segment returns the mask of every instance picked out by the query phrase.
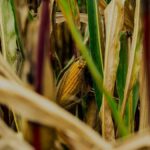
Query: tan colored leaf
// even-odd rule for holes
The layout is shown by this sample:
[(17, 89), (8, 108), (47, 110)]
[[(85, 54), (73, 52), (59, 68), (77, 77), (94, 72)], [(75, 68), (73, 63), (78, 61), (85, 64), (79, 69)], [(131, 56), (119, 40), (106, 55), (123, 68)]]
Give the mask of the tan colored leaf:
[[(56, 23), (58, 24), (62, 23), (66, 21), (65, 18), (62, 13), (58, 12), (56, 12)], [(80, 13), (80, 22), (83, 23), (88, 24), (88, 19), (87, 14), (84, 13)]]
[(7, 127), (3, 121), (3, 120), (0, 119), (0, 138), (1, 136), (0, 141), (0, 149), (3, 150), (9, 149), (12, 150), (33, 150), (33, 148), (20, 137), (22, 136), (18, 136), (20, 135), (16, 133)]
[(0, 53), (0, 74), (1, 74), (7, 78), (8, 79), (16, 82), (21, 85), (24, 85), (25, 87), (25, 83), (22, 82), (16, 74), (11, 68), (9, 64), (5, 61), (2, 55)]
[[(112, 0), (108, 6), (107, 6), (105, 11), (104, 13), (106, 29), (106, 41), (105, 56), (104, 75), (104, 85), (108, 91), (112, 94), (113, 94), (116, 77), (117, 68), (118, 68), (119, 59), (120, 41), (119, 43), (120, 37), (120, 33), (123, 27), (124, 11), (124, 1), (120, 2), (116, 1), (117, 0)], [(111, 111), (108, 105), (105, 97), (103, 95), (102, 110), (101, 108), (102, 127), (102, 136), (108, 140), (112, 140), (115, 138), (114, 131), (114, 127), (111, 114)]]
[(28, 8), (27, 1), (25, 0), (20, 0), (22, 1), (18, 0), (14, 0), (15, 4), (16, 15), (17, 19), (20, 29), (21, 32), (24, 32), (26, 27), (26, 21), (27, 23), (29, 9)]
[(63, 131), (67, 134), (67, 133), (71, 134), (72, 133), (78, 137), (80, 142), (85, 142), (90, 144), (91, 148), (93, 147), (99, 149), (105, 149), (107, 150), (111, 148), (111, 145), (105, 141), (95, 132), (76, 118), (64, 110), (62, 109), (54, 103), (43, 97), (39, 95), (34, 92), (27, 89), (21, 86), (16, 83), (9, 81), (3, 78), (0, 78), (0, 102), (6, 105), (11, 108), (18, 114), (27, 119), (47, 126), (52, 127), (59, 129)]
[(56, 100), (56, 90), (54, 76), (52, 68), (48, 55), (45, 55), (44, 63), (43, 76), (43, 95), (48, 98), (54, 101)]
[[(144, 66), (144, 61), (141, 61), (140, 74), (139, 73), (140, 83), (139, 81), (140, 85), (139, 88), (140, 86), (140, 126), (139, 124), (140, 130), (146, 130), (149, 126), (148, 122), (149, 112), (149, 102), (147, 90), (147, 85), (148, 87), (146, 80), (146, 68)], [(144, 56), (143, 57), (144, 59)]]
[[(140, 57), (140, 52), (142, 51), (138, 51), (142, 48), (141, 45), (139, 45), (141, 37), (140, 36), (140, 0), (136, 0), (135, 18), (134, 23), (134, 28), (131, 48), (129, 58), (129, 63), (128, 67), (126, 83), (124, 92), (124, 96), (122, 105), (121, 109), (121, 113), (122, 117), (124, 115), (127, 99), (129, 95), (131, 88), (132, 90), (134, 79), (135, 81), (136, 76), (134, 75), (132, 75), (134, 71), (137, 75), (137, 71), (134, 70), (139, 70), (139, 61), (140, 60), (134, 58), (138, 57), (138, 54)], [(135, 53), (138, 52), (137, 54)], [(138, 65), (136, 65), (137, 63)]]
[(105, 0), (98, 0), (98, 3), (101, 14), (103, 14), (105, 9), (107, 6), (107, 4)]
[(124, 18), (124, 23), (126, 30), (132, 32), (133, 31), (134, 23), (134, 10), (133, 5), (132, 5), (130, 0), (126, 0), (125, 3), (125, 13), (126, 11)]
[(87, 110), (85, 118), (86, 125), (87, 123), (91, 128), (95, 129), (95, 128), (97, 124), (98, 113), (98, 109), (96, 103), (97, 102), (93, 99), (90, 99), (89, 101), (88, 99)]
[(143, 133), (139, 133), (135, 134), (130, 137), (128, 137), (128, 138), (124, 140), (125, 139), (119, 140), (117, 141), (116, 145), (113, 150), (138, 150), (143, 148), (143, 149), (147, 148), (146, 149), (148, 148), (149, 150), (150, 146), (150, 141), (149, 143), (150, 139), (150, 133), (148, 129), (147, 131)]

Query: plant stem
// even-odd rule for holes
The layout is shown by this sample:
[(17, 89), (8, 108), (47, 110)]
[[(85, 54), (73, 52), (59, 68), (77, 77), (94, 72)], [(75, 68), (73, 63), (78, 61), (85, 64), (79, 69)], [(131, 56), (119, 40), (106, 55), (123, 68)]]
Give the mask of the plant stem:
[[(49, 32), (50, 19), (49, 14), (49, 0), (42, 0), (42, 8), (40, 24), (39, 31), (39, 35), (37, 45), (37, 60), (35, 76), (35, 89), (37, 93), (42, 94), (42, 84), (43, 72), (44, 56), (45, 47), (47, 50), (49, 46), (48, 42)], [(40, 140), (39, 126), (40, 125), (36, 124), (34, 126), (34, 143), (33, 143), (36, 150), (40, 150), (41, 149)]]
[[(142, 1), (143, 9), (143, 14), (144, 30), (144, 42), (143, 40), (144, 44), (144, 58), (145, 62), (146, 74), (147, 83), (147, 87), (146, 89), (148, 90), (147, 94), (148, 92), (149, 106), (149, 115), (150, 113), (150, 91), (149, 93), (150, 89), (150, 85), (149, 87), (150, 83), (150, 61), (149, 63), (150, 59), (150, 27), (149, 29), (150, 25), (150, 1), (148, 0), (144, 0), (146, 1)], [(150, 118), (148, 115), (148, 119), (147, 117), (149, 124), (150, 127)]]

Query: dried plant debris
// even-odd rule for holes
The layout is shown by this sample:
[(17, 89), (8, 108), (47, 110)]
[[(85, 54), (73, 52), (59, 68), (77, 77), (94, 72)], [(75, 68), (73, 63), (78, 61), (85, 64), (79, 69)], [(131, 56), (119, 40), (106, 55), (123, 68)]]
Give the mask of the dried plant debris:
[(148, 65), (144, 58), (146, 38), (149, 35), (147, 23), (149, 23), (148, 12), (146, 17), (141, 13), (147, 11), (143, 4), (149, 5), (149, 0), (145, 1), (139, 0), (42, 0), (0, 0), (0, 149), (5, 150), (30, 150), (34, 149), (41, 150), (82, 150), (143, 150), (150, 149), (149, 113), (150, 109), (149, 104), (148, 81), (146, 66)]
[[(86, 141), (86, 142), (90, 142), (92, 145), (96, 145), (94, 144), (96, 141), (97, 148), (108, 148), (112, 146), (103, 140), (93, 131), (74, 117), (60, 108), (55, 104), (27, 89), (13, 82), (10, 85), (10, 81), (1, 78), (0, 83), (0, 92), (1, 96), (0, 101), (11, 108), (17, 113), (21, 115), (22, 117), (26, 118), (31, 121), (37, 122), (50, 127), (54, 127), (60, 129), (66, 133), (70, 131), (73, 132), (78, 135), (78, 139), (79, 137), (82, 142), (82, 139)], [(6, 97), (6, 94), (9, 89), (11, 92)], [(58, 125), (58, 121), (59, 119), (59, 123)], [(80, 133), (80, 135), (77, 134)]]
[(34, 148), (32, 147), (26, 142), (22, 139), (22, 137), (21, 133), (16, 133), (10, 129), (10, 128), (6, 126), (4, 122), (1, 119), (0, 121), (0, 149), (3, 150), (9, 149), (14, 150), (33, 150)]

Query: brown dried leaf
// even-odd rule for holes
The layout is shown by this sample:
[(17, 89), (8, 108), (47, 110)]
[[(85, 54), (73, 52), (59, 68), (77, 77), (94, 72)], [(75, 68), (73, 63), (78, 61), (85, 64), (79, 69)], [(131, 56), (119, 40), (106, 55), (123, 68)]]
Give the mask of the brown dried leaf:
[(138, 133), (131, 136), (124, 140), (125, 139), (119, 140), (116, 142), (116, 145), (113, 150), (138, 150), (144, 148), (142, 149), (148, 148), (149, 150), (150, 146), (150, 141), (149, 143), (150, 139), (150, 133), (147, 129), (147, 132), (142, 133)]
[(3, 150), (9, 149), (14, 150), (33, 150), (33, 148), (21, 138), (20, 139), (19, 135), (7, 127), (3, 121), (3, 120), (0, 119), (0, 138), (1, 136), (0, 141), (0, 149)]
[(7, 61), (6, 63), (6, 59), (5, 61), (3, 57), (0, 53), (0, 74), (7, 78), (8, 79), (16, 82), (21, 85), (24, 85), (25, 87), (25, 83), (22, 82), (16, 74), (11, 68), (9, 64), (8, 63)]
[(9, 81), (3, 78), (0, 78), (0, 102), (6, 105), (11, 108), (18, 114), (27, 119), (47, 126), (56, 128), (62, 130), (67, 135), (68, 132), (73, 133), (79, 138), (79, 142), (82, 143), (83, 141), (98, 149), (107, 149), (107, 150), (111, 148), (111, 145), (105, 141), (95, 132), (94, 131), (67, 112), (66, 111), (62, 109), (54, 103), (31, 91), (21, 86), (16, 83)]
[(98, 3), (101, 14), (103, 14), (105, 9), (107, 6), (107, 4), (105, 0), (98, 0)]
[[(139, 81), (140, 87), (139, 85), (140, 89), (140, 122), (139, 129), (142, 130), (146, 130), (149, 126), (148, 120), (149, 114), (149, 102), (147, 90), (147, 85), (148, 87), (146, 80), (146, 68), (144, 66), (144, 61), (141, 61), (141, 66), (139, 75), (140, 77), (139, 76), (140, 80), (139, 78), (140, 83)], [(144, 56), (143, 57), (144, 59)]]
[[(56, 12), (56, 23), (58, 24), (62, 23), (66, 21), (65, 18), (62, 13), (58, 12)], [(84, 13), (80, 13), (80, 22), (83, 23), (88, 24), (88, 19), (87, 14)]]
[(56, 89), (53, 71), (51, 65), (48, 55), (45, 55), (44, 63), (43, 76), (43, 95), (48, 98), (54, 101), (56, 100)]
[[(106, 29), (106, 41), (105, 56), (104, 75), (104, 85), (108, 91), (112, 94), (113, 94), (116, 77), (117, 70), (119, 61), (120, 39), (120, 33), (123, 27), (124, 11), (124, 1), (120, 2), (116, 1), (117, 0), (112, 0), (108, 6), (107, 7), (104, 13)], [(103, 95), (102, 110), (101, 108), (102, 127), (102, 136), (108, 140), (112, 140), (115, 138), (114, 133), (114, 127), (111, 114), (111, 111), (108, 105), (105, 97)]]
[(97, 119), (98, 115), (97, 116), (98, 111), (97, 104), (96, 106), (96, 101), (94, 99), (90, 99), (87, 105), (87, 110), (85, 118), (86, 125), (87, 124), (92, 128), (94, 129), (95, 128), (97, 123)]

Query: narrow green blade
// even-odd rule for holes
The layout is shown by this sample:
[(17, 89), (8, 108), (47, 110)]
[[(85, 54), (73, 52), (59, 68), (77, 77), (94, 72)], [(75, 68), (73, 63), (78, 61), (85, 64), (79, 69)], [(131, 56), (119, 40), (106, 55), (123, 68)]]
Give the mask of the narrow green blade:
[[(100, 23), (99, 19), (98, 4), (97, 0), (87, 0), (87, 4), (88, 20), (89, 25), (90, 41), (90, 49), (91, 55), (96, 66), (96, 67), (98, 70), (101, 76), (103, 77), (103, 64), (102, 55), (100, 39), (100, 31), (99, 26), (100, 28), (99, 21)], [(102, 101), (102, 93), (100, 93), (95, 83), (94, 86), (98, 108), (100, 108)]]
[(118, 93), (119, 99), (119, 106), (120, 108), (123, 100), (125, 86), (127, 73), (128, 65), (128, 46), (126, 33), (123, 33), (120, 38), (121, 45), (120, 50), (120, 59), (118, 68), (117, 72), (116, 85)]

